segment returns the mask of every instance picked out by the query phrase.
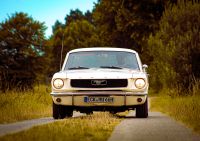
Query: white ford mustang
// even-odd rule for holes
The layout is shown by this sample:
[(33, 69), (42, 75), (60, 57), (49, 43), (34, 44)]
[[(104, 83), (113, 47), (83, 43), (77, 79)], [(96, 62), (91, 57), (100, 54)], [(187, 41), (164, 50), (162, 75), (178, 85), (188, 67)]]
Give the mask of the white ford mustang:
[(53, 115), (54, 119), (58, 119), (72, 116), (74, 110), (79, 111), (83, 113), (91, 114), (95, 111), (109, 111), (113, 113), (121, 112), (127, 110), (131, 110), (136, 109), (136, 117), (140, 118), (144, 118), (148, 117), (148, 89), (149, 85), (148, 80), (148, 76), (145, 70), (147, 67), (147, 65), (142, 65), (138, 53), (134, 50), (118, 48), (104, 48), (88, 48), (76, 49), (71, 51), (67, 53), (64, 63), (60, 72), (55, 73), (52, 79), (52, 90), (51, 94), (53, 101)]

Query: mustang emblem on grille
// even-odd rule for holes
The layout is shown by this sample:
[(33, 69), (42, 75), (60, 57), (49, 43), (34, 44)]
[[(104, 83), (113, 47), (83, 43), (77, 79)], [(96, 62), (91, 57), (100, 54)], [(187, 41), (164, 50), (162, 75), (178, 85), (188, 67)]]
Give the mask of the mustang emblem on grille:
[(107, 80), (91, 80), (91, 85), (98, 86), (108, 85), (107, 84)]

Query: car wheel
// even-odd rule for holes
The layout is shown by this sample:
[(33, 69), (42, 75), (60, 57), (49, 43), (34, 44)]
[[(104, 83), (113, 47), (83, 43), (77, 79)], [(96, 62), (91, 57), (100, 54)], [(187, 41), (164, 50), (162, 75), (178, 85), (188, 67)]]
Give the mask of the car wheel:
[(92, 115), (93, 113), (93, 111), (87, 111), (86, 114), (88, 115)]
[(67, 110), (66, 113), (65, 117), (69, 118), (73, 116), (73, 111), (70, 107), (68, 110), (67, 106), (65, 110)]
[(116, 115), (117, 112), (115, 111), (109, 111), (110, 114), (115, 115)]
[(58, 105), (53, 102), (53, 118), (56, 119), (62, 119), (66, 117), (72, 117), (73, 115), (73, 110), (70, 108), (69, 110), (66, 106), (60, 105)]
[(139, 118), (147, 118), (148, 116), (148, 96), (144, 104), (140, 105), (137, 107), (136, 108), (136, 117)]
[(52, 106), (53, 114), (53, 118), (55, 119), (59, 119), (59, 105), (56, 105), (53, 101), (53, 108)]

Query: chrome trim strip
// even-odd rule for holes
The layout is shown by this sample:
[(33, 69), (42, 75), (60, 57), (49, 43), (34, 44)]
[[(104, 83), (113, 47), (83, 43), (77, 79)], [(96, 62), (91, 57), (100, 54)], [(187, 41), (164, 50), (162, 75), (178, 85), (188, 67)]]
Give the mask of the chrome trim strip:
[(51, 96), (69, 96), (84, 95), (109, 95), (124, 96), (134, 96), (132, 95), (137, 96), (142, 96), (147, 95), (147, 93), (141, 92), (133, 92), (117, 91), (79, 91), (77, 92), (53, 92), (52, 91)]

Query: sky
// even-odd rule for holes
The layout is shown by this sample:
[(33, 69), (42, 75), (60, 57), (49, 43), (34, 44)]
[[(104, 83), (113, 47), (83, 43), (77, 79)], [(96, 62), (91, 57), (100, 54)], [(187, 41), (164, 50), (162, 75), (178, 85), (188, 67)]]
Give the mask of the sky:
[(35, 20), (42, 22), (45, 22), (45, 26), (47, 26), (47, 29), (45, 34), (47, 38), (48, 37), (52, 34), (52, 27), (54, 24), (56, 20), (58, 20), (63, 23), (65, 23), (64, 17), (65, 18), (67, 13), (68, 15), (71, 9), (73, 9), (74, 10), (78, 8), (80, 10), (84, 13), (88, 10), (92, 10), (97, 0), (0, 0), (0, 22), (5, 21), (6, 18), (16, 12), (25, 12)]

